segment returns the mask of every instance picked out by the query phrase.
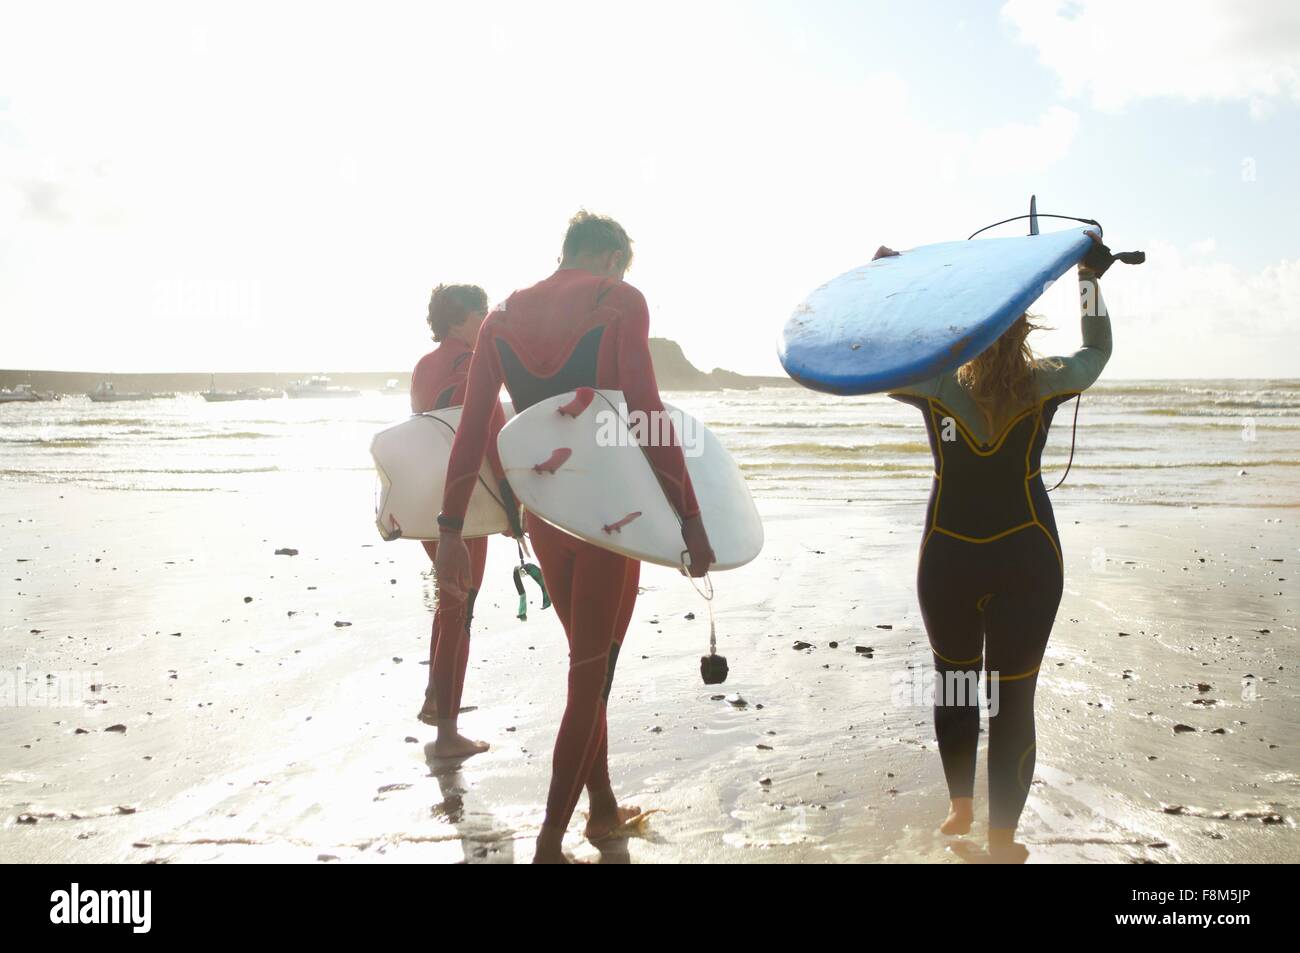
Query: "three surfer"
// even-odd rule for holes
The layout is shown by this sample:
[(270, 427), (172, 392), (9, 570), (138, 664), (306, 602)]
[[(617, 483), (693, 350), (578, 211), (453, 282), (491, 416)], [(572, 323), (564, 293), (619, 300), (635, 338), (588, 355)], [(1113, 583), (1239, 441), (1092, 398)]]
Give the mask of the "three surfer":
[[(989, 722), (989, 853), (994, 860), (1019, 863), (1028, 853), (1014, 838), (1033, 775), (1035, 759), (1034, 698), (1037, 676), (1064, 586), (1061, 547), (1039, 462), (1055, 410), (1095, 382), (1111, 354), (1111, 329), (1097, 282), (1114, 257), (1092, 231), (1093, 246), (1079, 267), (1083, 344), (1073, 355), (1035, 358), (1027, 339), (1037, 325), (1023, 314), (989, 348), (954, 371), (890, 393), (923, 411), (936, 467), (919, 561), (917, 590), (936, 668), (935, 725), (951, 806), (939, 830), (955, 836), (971, 830), (979, 723), (978, 680), (982, 673), (999, 698)], [(429, 692), (421, 716), (440, 727), (435, 754), (461, 757), (488, 747), (458, 735), (456, 724), (474, 598), (482, 579), (486, 541), (460, 539), (464, 515), (485, 454), (501, 479), (494, 439), (503, 422), (498, 397), (503, 384), (520, 412), (541, 400), (584, 387), (623, 389), (630, 412), (663, 413), (648, 349), (648, 309), (641, 293), (621, 279), (632, 259), (631, 241), (617, 221), (583, 212), (571, 219), (558, 271), (532, 287), (516, 292), (487, 316), (485, 295), (470, 286), (439, 287), (430, 306), (430, 323), (442, 345), (418, 366), (412, 388), (413, 411), (463, 403), (461, 422), (452, 450), (439, 522), (441, 542), (426, 545), (435, 561), (438, 586)], [(617, 801), (609, 779), (606, 711), (616, 663), (638, 593), (639, 562), (577, 538), (537, 519), (529, 519), (527, 529), (569, 644), (567, 699), (554, 750), (550, 788), (534, 861), (563, 863), (562, 840), (584, 786), (591, 806), (585, 836), (600, 841), (640, 812)], [(679, 441), (645, 448), (645, 453), (680, 521), (691, 576), (703, 576), (713, 559)], [(883, 246), (875, 257), (899, 254)]]

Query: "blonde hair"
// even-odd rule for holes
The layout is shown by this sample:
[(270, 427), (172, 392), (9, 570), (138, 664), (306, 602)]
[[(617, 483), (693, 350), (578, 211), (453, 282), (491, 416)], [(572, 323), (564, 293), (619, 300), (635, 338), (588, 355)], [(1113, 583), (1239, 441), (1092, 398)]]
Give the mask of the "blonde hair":
[(1046, 326), (1035, 323), (1027, 313), (1020, 316), (992, 345), (958, 369), (956, 375), (958, 383), (968, 392), (981, 411), (989, 434), (995, 435), (1016, 415), (1036, 403), (1035, 371), (1040, 367), (1052, 367), (1060, 364), (1054, 358), (1036, 358), (1028, 342), (1029, 334)]

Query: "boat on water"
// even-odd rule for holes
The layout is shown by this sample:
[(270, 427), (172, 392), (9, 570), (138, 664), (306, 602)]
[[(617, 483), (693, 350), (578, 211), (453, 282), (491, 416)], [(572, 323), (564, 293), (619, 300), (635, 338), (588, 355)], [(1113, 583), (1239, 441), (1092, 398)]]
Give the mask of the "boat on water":
[(284, 391), (271, 388), (246, 388), (236, 391), (221, 391), (213, 389), (201, 392), (201, 396), (208, 402), (220, 402), (254, 400), (276, 399), (284, 397)]
[(24, 383), (16, 385), (13, 389), (0, 388), (0, 403), (53, 401), (61, 399), (61, 395), (50, 392), (36, 391), (31, 384)]
[(176, 397), (174, 393), (150, 392), (125, 392), (117, 391), (112, 383), (106, 381), (100, 383), (94, 391), (87, 394), (91, 401), (100, 402), (139, 401), (158, 399), (168, 399)]
[(207, 402), (224, 402), (254, 400), (276, 399), (284, 397), (283, 390), (265, 387), (256, 387), (225, 391), (215, 388), (215, 377), (211, 377), (209, 389), (199, 394)]
[(294, 381), (287, 386), (286, 392), (290, 398), (352, 398), (360, 396), (360, 391), (356, 389), (333, 384), (330, 378), (323, 375), (316, 375), (304, 381)]

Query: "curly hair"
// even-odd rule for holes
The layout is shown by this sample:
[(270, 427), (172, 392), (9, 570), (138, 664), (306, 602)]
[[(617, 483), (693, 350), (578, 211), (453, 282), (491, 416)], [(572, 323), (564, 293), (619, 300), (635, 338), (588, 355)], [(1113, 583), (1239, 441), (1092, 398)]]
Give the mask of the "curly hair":
[(428, 306), (427, 319), (435, 342), (442, 342), (452, 328), (459, 324), (470, 314), (485, 314), (488, 309), (487, 295), (480, 286), (460, 284), (456, 285), (440, 284), (433, 290)]
[(1034, 322), (1029, 314), (1022, 314), (991, 346), (959, 368), (956, 375), (959, 383), (970, 395), (978, 405), (990, 434), (995, 434), (1014, 416), (1035, 403), (1035, 375), (1036, 368), (1060, 365), (1056, 358), (1036, 358), (1028, 342), (1030, 333), (1045, 326)]

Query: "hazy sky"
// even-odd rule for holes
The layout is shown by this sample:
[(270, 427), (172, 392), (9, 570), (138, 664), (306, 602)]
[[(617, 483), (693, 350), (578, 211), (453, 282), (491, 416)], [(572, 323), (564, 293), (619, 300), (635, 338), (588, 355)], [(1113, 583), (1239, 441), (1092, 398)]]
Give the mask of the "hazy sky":
[[(0, 1), (0, 366), (96, 370), (393, 369), (410, 367), (429, 342), (423, 318), (430, 286), (442, 280), (481, 283), (494, 301), (551, 273), (567, 217), (581, 206), (619, 217), (638, 244), (630, 280), (648, 295), (653, 333), (678, 339), (696, 365), (778, 374), (774, 340), (788, 312), (819, 283), (864, 261), (882, 241), (900, 247), (961, 238), (979, 226), (1024, 211), (1032, 191), (1043, 209), (1100, 218), (1116, 249), (1145, 248), (1149, 265), (1116, 268), (1105, 280), (1118, 343), (1109, 376), (1299, 376), (1300, 238), (1300, 3), (1094, 0), (992, 3), (734, 2), (359, 4), (24, 3)], [(1072, 293), (1059, 285), (1041, 308), (1060, 325), (1039, 347), (1056, 352), (1078, 342)]]

